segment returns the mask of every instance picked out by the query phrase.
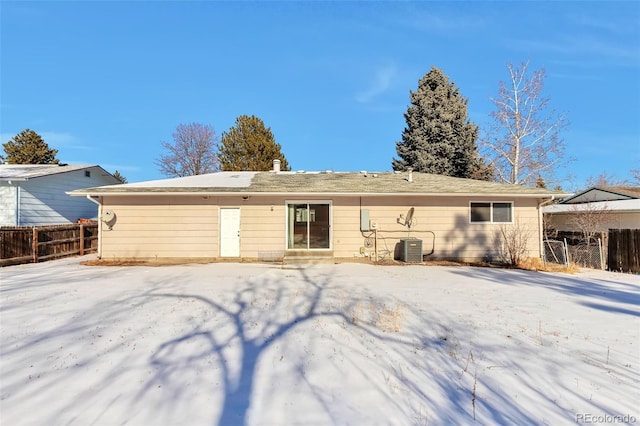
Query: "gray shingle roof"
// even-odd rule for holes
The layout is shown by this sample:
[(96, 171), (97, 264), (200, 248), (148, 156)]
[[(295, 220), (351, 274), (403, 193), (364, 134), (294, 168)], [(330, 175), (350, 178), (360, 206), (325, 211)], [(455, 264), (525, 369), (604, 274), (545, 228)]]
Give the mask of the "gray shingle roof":
[(411, 183), (408, 179), (408, 173), (384, 172), (277, 172), (221, 172), (212, 174), (94, 188), (73, 191), (71, 195), (103, 195), (119, 193), (132, 194), (167, 193), (201, 193), (304, 194), (329, 194), (333, 195), (368, 194), (407, 195), (411, 194), (434, 195), (470, 195), (475, 194), (525, 196), (535, 197), (566, 196), (563, 192), (544, 189), (527, 187), (413, 172)]

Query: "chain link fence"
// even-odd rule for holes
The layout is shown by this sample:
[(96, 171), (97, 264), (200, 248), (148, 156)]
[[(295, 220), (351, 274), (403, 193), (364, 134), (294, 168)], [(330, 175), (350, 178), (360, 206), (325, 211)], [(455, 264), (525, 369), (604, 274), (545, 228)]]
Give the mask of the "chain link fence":
[(605, 269), (605, 265), (603, 253), (602, 241), (598, 238), (591, 241), (587, 244), (583, 243), (573, 244), (568, 244), (566, 239), (562, 241), (556, 240), (545, 240), (545, 262), (567, 265), (573, 263), (581, 267), (596, 269)]
[(551, 240), (545, 240), (544, 245), (544, 256), (545, 262), (554, 263), (562, 265), (568, 265), (568, 261), (567, 250), (565, 241)]
[(569, 254), (569, 260), (579, 266), (594, 269), (605, 269), (603, 264), (604, 262), (602, 252), (602, 246), (600, 241), (598, 238), (597, 242), (588, 244), (580, 244), (572, 246), (568, 246)]

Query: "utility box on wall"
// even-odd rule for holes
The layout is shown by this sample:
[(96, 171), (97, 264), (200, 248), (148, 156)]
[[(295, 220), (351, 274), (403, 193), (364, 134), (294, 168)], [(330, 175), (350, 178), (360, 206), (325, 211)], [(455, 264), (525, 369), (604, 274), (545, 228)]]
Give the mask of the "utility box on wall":
[(420, 263), (423, 261), (422, 256), (422, 240), (418, 239), (410, 238), (412, 239), (404, 239), (400, 240), (401, 247), (400, 248), (400, 260), (404, 262), (411, 263)]
[(369, 209), (361, 209), (360, 211), (361, 215), (360, 220), (361, 218), (360, 230), (363, 231), (370, 231)]

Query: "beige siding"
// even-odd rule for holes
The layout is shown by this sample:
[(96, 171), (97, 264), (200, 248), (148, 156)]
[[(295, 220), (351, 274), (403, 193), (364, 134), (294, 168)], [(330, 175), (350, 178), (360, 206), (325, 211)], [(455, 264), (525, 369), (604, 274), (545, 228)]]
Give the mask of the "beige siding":
[(240, 243), (241, 257), (255, 259), (278, 252), (283, 255), (285, 248), (285, 207), (283, 198), (271, 197), (251, 197), (245, 201), (238, 197), (226, 197), (221, 199), (221, 206), (228, 205), (238, 205), (241, 209)]
[(111, 229), (103, 223), (101, 227), (101, 254), (103, 258), (146, 258), (150, 259), (161, 258), (213, 258), (218, 256), (218, 207), (216, 198), (155, 196), (136, 197), (113, 196), (104, 198), (102, 210), (112, 210), (117, 217)]
[[(497, 254), (496, 240), (499, 236), (501, 227), (520, 227), (528, 235), (529, 257), (539, 257), (538, 217), (537, 202), (533, 200), (510, 199), (506, 198), (492, 199), (477, 197), (471, 199), (454, 197), (396, 197), (390, 198), (362, 197), (362, 209), (369, 209), (371, 222), (377, 222), (377, 232), (360, 232), (360, 198), (341, 199), (334, 202), (334, 240), (336, 257), (350, 257), (359, 256), (360, 249), (364, 246), (368, 253), (372, 252), (365, 244), (367, 238), (377, 240), (378, 256), (393, 256), (396, 244), (403, 238), (418, 238), (423, 240), (423, 253), (431, 252), (433, 247), (432, 257), (474, 259), (495, 258)], [(469, 223), (469, 205), (470, 201), (507, 201), (514, 202), (515, 223), (506, 225)], [(414, 207), (413, 225), (411, 231), (397, 222), (400, 215), (406, 215), (410, 207)]]
[[(118, 218), (110, 231), (103, 223), (102, 232), (102, 257), (107, 258), (141, 258), (182, 257), (219, 258), (219, 207), (238, 207), (241, 212), (240, 237), (241, 257), (253, 259), (286, 251), (286, 202), (302, 200), (295, 197), (266, 196), (262, 197), (252, 196), (245, 200), (238, 196), (204, 198), (200, 196), (149, 196), (141, 197), (105, 196), (103, 209), (112, 209)], [(375, 251), (368, 245), (377, 243), (379, 257), (393, 257), (395, 247), (401, 238), (413, 237), (423, 239), (423, 252), (434, 251), (432, 257), (474, 259), (493, 258), (497, 255), (496, 243), (502, 224), (469, 224), (469, 201), (513, 201), (517, 224), (505, 225), (524, 228), (529, 236), (529, 256), (539, 256), (537, 199), (499, 199), (448, 197), (335, 197), (332, 201), (332, 243), (333, 255), (338, 258), (361, 257), (361, 246), (374, 259)], [(360, 232), (360, 209), (368, 209), (371, 221), (378, 223), (377, 232)], [(413, 229), (409, 231), (397, 221), (401, 214), (405, 215), (411, 206), (415, 208)], [(304, 198), (308, 201), (320, 200), (327, 201), (326, 197)]]

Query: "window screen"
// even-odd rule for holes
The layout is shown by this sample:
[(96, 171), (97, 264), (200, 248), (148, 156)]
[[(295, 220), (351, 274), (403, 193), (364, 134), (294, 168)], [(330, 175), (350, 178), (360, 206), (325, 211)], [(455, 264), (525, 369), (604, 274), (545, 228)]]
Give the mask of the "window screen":
[(512, 207), (511, 203), (493, 203), (493, 222), (500, 223), (508, 223), (512, 222)]
[(513, 203), (509, 202), (470, 202), (470, 223), (511, 223), (513, 220)]
[(491, 203), (471, 203), (471, 222), (491, 222)]

